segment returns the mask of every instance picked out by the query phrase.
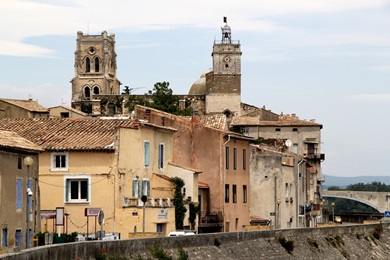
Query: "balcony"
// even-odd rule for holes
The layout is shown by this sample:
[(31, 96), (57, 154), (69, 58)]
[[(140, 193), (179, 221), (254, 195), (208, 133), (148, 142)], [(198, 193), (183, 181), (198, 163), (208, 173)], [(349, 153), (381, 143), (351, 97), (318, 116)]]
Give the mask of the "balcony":
[(215, 227), (219, 226), (219, 227), (223, 226), (223, 216), (221, 211), (217, 211), (219, 212), (201, 212), (200, 215), (198, 227)]
[(305, 155), (306, 157), (307, 158), (311, 160), (315, 160), (324, 161), (325, 159), (325, 154), (319, 153), (309, 153)]

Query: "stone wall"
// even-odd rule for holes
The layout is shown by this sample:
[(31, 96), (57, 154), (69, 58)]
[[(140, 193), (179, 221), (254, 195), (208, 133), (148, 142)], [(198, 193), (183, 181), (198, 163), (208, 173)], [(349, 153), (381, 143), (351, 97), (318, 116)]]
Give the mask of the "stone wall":
[[(170, 254), (174, 259), (178, 259), (179, 248), (183, 248), (187, 253), (190, 259), (298, 259), (327, 259), (331, 260), (340, 259), (387, 259), (390, 251), (390, 223), (383, 223), (378, 225), (361, 225), (315, 228), (305, 228), (285, 230), (276, 230), (241, 232), (202, 234), (190, 236), (142, 239), (132, 239), (112, 241), (97, 241), (81, 242), (33, 248), (19, 253), (1, 255), (0, 259), (94, 259), (95, 252), (103, 251), (111, 257), (126, 257), (130, 259), (151, 259), (150, 250), (155, 247), (164, 250), (166, 254)], [(374, 234), (375, 230), (381, 230), (379, 239), (375, 238)], [(293, 241), (288, 253), (288, 241)]]

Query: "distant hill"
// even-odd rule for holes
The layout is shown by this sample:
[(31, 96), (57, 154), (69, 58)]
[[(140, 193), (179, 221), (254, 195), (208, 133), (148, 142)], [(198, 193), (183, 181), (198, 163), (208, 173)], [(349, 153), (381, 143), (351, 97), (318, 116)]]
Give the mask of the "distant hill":
[(387, 184), (385, 185), (390, 185), (390, 176), (365, 176), (347, 177), (343, 177), (327, 175), (323, 174), (325, 181), (323, 184), (323, 188), (325, 189), (330, 186), (336, 186), (343, 187), (347, 186), (351, 184), (362, 183), (371, 183), (375, 181), (383, 183)]

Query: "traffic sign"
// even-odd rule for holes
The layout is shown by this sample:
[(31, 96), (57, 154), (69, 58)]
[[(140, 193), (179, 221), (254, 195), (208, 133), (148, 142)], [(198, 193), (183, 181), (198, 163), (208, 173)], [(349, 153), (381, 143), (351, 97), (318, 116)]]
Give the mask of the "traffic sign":
[(385, 211), (384, 214), (385, 219), (386, 218), (390, 218), (390, 211)]
[(105, 224), (104, 223), (104, 214), (103, 210), (100, 210), (98, 214), (98, 221), (99, 225)]

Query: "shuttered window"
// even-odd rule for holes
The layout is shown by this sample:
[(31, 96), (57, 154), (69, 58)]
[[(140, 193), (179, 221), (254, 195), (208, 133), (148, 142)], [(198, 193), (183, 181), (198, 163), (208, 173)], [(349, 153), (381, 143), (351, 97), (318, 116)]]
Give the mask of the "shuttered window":
[(149, 141), (144, 141), (144, 165), (145, 167), (149, 167), (150, 163), (150, 145)]
[(16, 186), (16, 209), (22, 209), (23, 194), (22, 191), (23, 182), (22, 179), (17, 179)]

